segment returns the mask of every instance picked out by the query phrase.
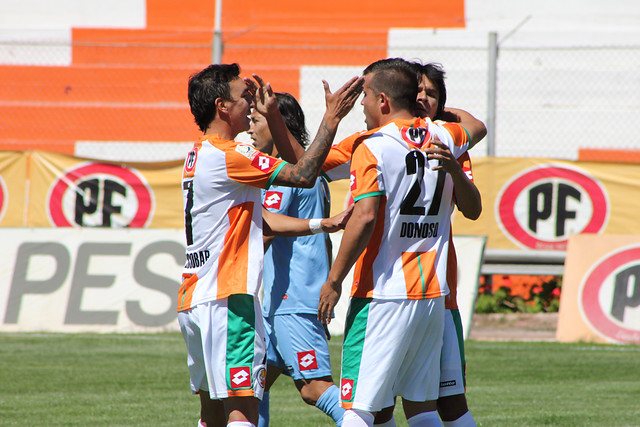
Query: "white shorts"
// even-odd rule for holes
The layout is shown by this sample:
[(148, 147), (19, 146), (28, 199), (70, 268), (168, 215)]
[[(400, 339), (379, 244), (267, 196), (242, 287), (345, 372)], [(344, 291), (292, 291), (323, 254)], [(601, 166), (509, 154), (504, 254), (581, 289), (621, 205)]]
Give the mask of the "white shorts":
[(465, 394), (465, 374), (464, 343), (462, 327), (459, 311), (446, 309), (445, 312), (443, 342), (440, 369), (440, 386), (439, 397), (443, 397), (461, 394)]
[(261, 399), (263, 395), (266, 376), (265, 365), (266, 347), (265, 334), (259, 302), (254, 296), (245, 294), (236, 294), (227, 298), (197, 305), (189, 310), (178, 313), (178, 319), (188, 352), (188, 365), (192, 392), (196, 393), (200, 390), (209, 392), (211, 399), (220, 399), (238, 396), (254, 396)]
[(440, 374), (440, 358), (443, 335), (444, 311), (444, 297), (420, 300), (388, 300), (365, 298), (351, 298), (345, 329), (340, 387), (342, 408), (374, 412), (393, 405), (395, 396), (418, 402), (437, 399)]

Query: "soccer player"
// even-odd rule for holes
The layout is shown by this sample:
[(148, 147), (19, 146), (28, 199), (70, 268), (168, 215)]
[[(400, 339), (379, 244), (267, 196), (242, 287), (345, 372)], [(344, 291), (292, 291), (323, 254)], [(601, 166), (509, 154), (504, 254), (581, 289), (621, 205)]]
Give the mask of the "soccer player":
[(434, 123), (414, 116), (419, 83), (413, 65), (401, 59), (386, 59), (371, 64), (364, 72), (364, 97), (362, 101), (368, 131), (352, 136), (351, 191), (355, 203), (353, 215), (346, 227), (336, 260), (321, 291), (318, 315), (319, 321), (328, 322), (341, 293), (342, 282), (352, 266), (356, 264), (343, 345), (341, 388), (342, 406), (346, 408), (342, 426), (372, 426), (376, 412), (393, 404), (394, 396), (402, 396), (405, 413), (410, 426), (440, 424), (436, 408), (439, 384), (439, 368), (444, 322), (444, 297), (448, 292), (446, 281), (447, 260), (453, 183), (451, 177), (436, 164), (443, 159), (440, 147), (433, 142), (437, 137), (457, 159), (470, 146), (470, 135), (461, 125), (453, 123)]
[[(456, 299), (457, 277), (457, 260), (451, 232), (447, 273), (447, 282), (450, 292), (445, 298), (445, 322), (442, 353), (440, 365), (440, 389), (437, 404), (437, 410), (445, 427), (471, 427), (476, 425), (467, 405), (465, 394), (465, 373), (464, 342), (460, 317)], [(417, 113), (422, 117), (428, 117), (433, 120), (441, 120), (459, 122), (462, 115), (469, 114), (461, 110), (445, 108), (446, 97), (445, 72), (439, 64), (429, 63), (424, 65), (416, 64), (417, 71), (421, 77), (421, 81), (417, 102)], [(474, 220), (478, 218), (482, 210), (481, 195), (473, 182), (471, 162), (467, 151), (456, 160), (444, 146), (443, 151), (442, 168), (454, 179), (454, 199), (457, 207), (465, 217)], [(376, 415), (375, 425), (381, 427), (394, 427), (393, 412), (394, 406), (383, 410)]]
[[(267, 375), (264, 395), (260, 403), (258, 427), (269, 426), (269, 389), (282, 372), (292, 378), (302, 398), (307, 404), (314, 405), (331, 417), (340, 426), (344, 409), (340, 407), (339, 392), (332, 379), (328, 345), (324, 327), (317, 319), (318, 300), (320, 289), (328, 274), (331, 256), (331, 242), (325, 233), (299, 237), (265, 237), (268, 247), (265, 256), (263, 282), (264, 296), (262, 309), (267, 335)], [(265, 208), (273, 212), (300, 218), (323, 218), (329, 216), (330, 200), (328, 184), (324, 178), (318, 177), (313, 187), (308, 189), (274, 186), (267, 191), (263, 191)], [(278, 106), (287, 127), (302, 148), (306, 145), (308, 138), (303, 110), (291, 94), (277, 93)], [(259, 151), (277, 157), (278, 153), (265, 118), (255, 110), (251, 116), (251, 125), (249, 133)]]
[(238, 64), (215, 64), (190, 77), (188, 88), (189, 103), (196, 123), (204, 135), (188, 154), (184, 165), (182, 181), (187, 247), (186, 262), (179, 291), (178, 318), (188, 351), (188, 363), (192, 392), (201, 394), (201, 425), (212, 427), (226, 424), (238, 427), (254, 426), (258, 419), (258, 399), (262, 397), (265, 378), (264, 358), (266, 348), (262, 318), (256, 294), (261, 280), (263, 257), (263, 232), (290, 235), (310, 234), (321, 229), (332, 232), (339, 224), (327, 219), (316, 222), (277, 215), (262, 209), (260, 188), (268, 188), (271, 184), (308, 187), (313, 185), (341, 120), (351, 109), (361, 90), (361, 79), (353, 78), (333, 94), (325, 81), (326, 111), (314, 142), (295, 166), (258, 152), (252, 145), (238, 143), (233, 140), (240, 132), (248, 130), (250, 109), (254, 107), (263, 113), (273, 128), (282, 131), (283, 124), (272, 89), (261, 82), (254, 99), (252, 91), (256, 86), (239, 77), (240, 70)]

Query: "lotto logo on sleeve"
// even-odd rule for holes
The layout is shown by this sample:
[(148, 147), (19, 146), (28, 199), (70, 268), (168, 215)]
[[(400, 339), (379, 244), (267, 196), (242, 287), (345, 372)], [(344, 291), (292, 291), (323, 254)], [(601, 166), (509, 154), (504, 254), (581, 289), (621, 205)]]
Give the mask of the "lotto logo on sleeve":
[(341, 378), (341, 383), (341, 389), (340, 387), (341, 400), (346, 401), (351, 401), (353, 398), (353, 391), (354, 381), (350, 379)]
[(283, 193), (278, 191), (266, 191), (264, 202), (264, 207), (271, 209), (280, 209)]
[(309, 350), (311, 351), (298, 352), (297, 355), (299, 367), (300, 371), (306, 370), (310, 370), (317, 369), (318, 367), (315, 350)]
[(251, 388), (252, 384), (251, 377), (251, 369), (248, 365), (243, 367), (237, 367), (229, 369), (229, 376), (232, 389), (243, 388)]
[(151, 188), (142, 176), (136, 170), (117, 165), (88, 162), (62, 172), (50, 189), (47, 202), (48, 214), (52, 224), (59, 227), (79, 227), (134, 228), (147, 227), (152, 218), (154, 203)]
[(355, 191), (357, 188), (356, 177), (354, 172), (351, 172), (350, 177), (350, 189), (351, 191)]
[(540, 165), (527, 170), (516, 176), (502, 188), (496, 200), (496, 217), (503, 232), (515, 243), (525, 248), (555, 250), (566, 250), (568, 237), (573, 234), (584, 233), (600, 233), (606, 224), (610, 208), (605, 188), (593, 177), (581, 170), (563, 165)]
[(264, 155), (256, 155), (252, 160), (251, 165), (262, 171), (266, 171), (270, 169), (275, 163), (277, 159)]

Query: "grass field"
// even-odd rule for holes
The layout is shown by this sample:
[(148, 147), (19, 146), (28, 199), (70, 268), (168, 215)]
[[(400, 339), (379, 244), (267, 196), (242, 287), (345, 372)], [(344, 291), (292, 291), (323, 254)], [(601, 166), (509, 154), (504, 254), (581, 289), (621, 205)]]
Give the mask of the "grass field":
[[(196, 426), (200, 401), (189, 393), (186, 353), (182, 339), (178, 334), (137, 335), (38, 334), (0, 334), (0, 426)], [(547, 425), (570, 426), (640, 426), (640, 347), (582, 344), (468, 341), (467, 348), (468, 404), (478, 424), (485, 426), (530, 426)], [(330, 419), (316, 409), (303, 404), (289, 378), (280, 377), (271, 392), (271, 426), (332, 426)], [(337, 381), (340, 352), (339, 339), (333, 338), (331, 347)], [(407, 426), (401, 410), (397, 407), (396, 416), (399, 426)]]

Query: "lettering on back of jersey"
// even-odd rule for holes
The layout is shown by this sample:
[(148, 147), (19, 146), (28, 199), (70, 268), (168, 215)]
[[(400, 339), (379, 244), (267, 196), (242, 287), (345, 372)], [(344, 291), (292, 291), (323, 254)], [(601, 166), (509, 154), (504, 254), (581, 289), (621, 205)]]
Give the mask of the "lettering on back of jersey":
[(429, 238), (436, 237), (438, 234), (439, 223), (437, 222), (430, 223), (406, 222), (402, 222), (401, 227), (400, 233), (400, 237), (413, 238)]
[(283, 196), (283, 193), (278, 191), (266, 191), (264, 201), (264, 207), (271, 209), (280, 209)]

